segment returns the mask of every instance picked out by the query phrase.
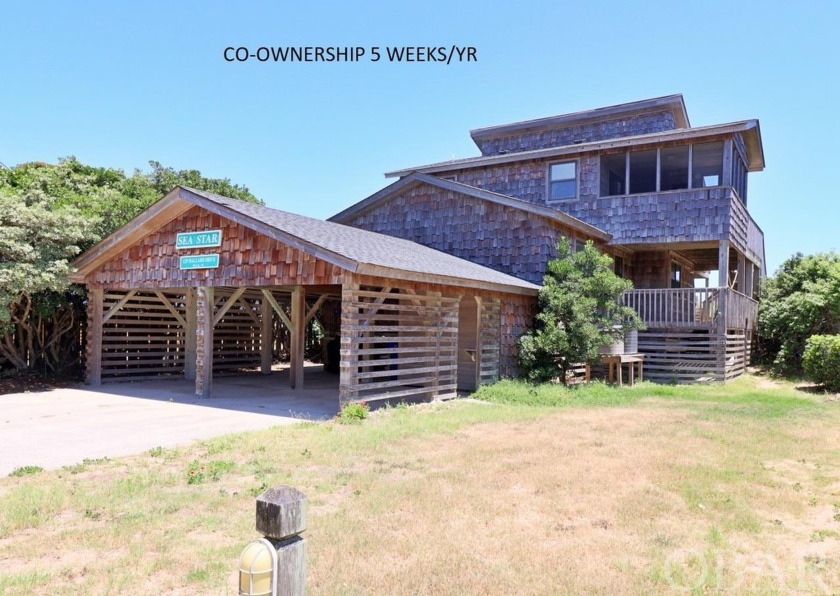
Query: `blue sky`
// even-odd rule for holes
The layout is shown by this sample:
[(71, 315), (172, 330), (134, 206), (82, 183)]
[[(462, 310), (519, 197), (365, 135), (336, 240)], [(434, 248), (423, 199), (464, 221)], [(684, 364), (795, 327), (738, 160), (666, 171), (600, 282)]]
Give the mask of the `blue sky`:
[[(468, 136), (468, 129), (683, 92), (693, 126), (756, 118), (761, 122), (767, 170), (750, 175), (749, 208), (765, 233), (769, 271), (795, 252), (840, 251), (840, 161), (836, 157), (839, 54), (834, 45), (840, 2), (531, 2), (439, 2), (420, 2), (132, 2), (6, 2), (0, 14), (0, 161), (9, 166), (33, 160), (52, 161), (71, 154), (88, 163), (131, 170), (152, 160), (244, 184), (271, 206), (323, 219), (385, 186), (384, 171), (479, 153)], [(226, 63), (221, 54), (227, 46), (452, 46), (475, 46), (478, 62), (458, 64), (368, 62), (330, 64)]]

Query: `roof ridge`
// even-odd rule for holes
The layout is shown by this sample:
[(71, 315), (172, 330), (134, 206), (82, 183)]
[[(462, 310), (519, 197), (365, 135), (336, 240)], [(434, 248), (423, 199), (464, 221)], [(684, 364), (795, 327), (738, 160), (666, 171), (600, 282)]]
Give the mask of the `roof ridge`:
[(586, 121), (614, 119), (635, 112), (643, 113), (670, 108), (675, 115), (675, 122), (681, 130), (690, 126), (682, 93), (673, 94), (572, 112), (478, 128), (470, 131), (470, 135), (474, 140), (503, 135), (507, 133), (532, 129), (563, 127)]

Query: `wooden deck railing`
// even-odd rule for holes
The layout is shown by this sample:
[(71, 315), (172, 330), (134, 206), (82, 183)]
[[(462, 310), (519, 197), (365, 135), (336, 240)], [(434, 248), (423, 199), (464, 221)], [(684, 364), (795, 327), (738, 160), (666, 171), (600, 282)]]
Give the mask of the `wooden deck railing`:
[(728, 328), (739, 329), (745, 328), (754, 329), (757, 321), (758, 307), (757, 301), (735, 290), (728, 290), (728, 297), (726, 303), (726, 319)]
[(718, 323), (720, 315), (720, 297), (724, 292), (727, 326), (733, 328), (744, 328), (745, 321), (750, 328), (754, 326), (757, 314), (757, 302), (743, 294), (727, 288), (681, 288), (679, 289), (637, 289), (626, 292), (622, 299), (624, 304), (634, 308), (649, 328), (664, 327), (709, 328)]

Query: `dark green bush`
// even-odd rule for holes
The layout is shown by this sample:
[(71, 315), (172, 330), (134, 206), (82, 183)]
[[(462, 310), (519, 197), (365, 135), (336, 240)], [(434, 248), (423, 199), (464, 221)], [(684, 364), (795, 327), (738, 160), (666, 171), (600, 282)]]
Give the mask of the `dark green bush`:
[(813, 335), (807, 340), (802, 363), (807, 377), (815, 382), (824, 385), (829, 391), (840, 391), (840, 335)]
[(772, 364), (776, 373), (797, 375), (802, 372), (803, 357), (807, 338), (816, 335), (830, 335), (840, 333), (840, 254), (832, 252), (806, 256), (798, 253), (783, 263), (773, 278), (766, 280), (763, 287), (759, 309), (760, 357), (765, 361)]
[(616, 276), (611, 256), (602, 254), (590, 241), (574, 252), (569, 241), (564, 237), (557, 246), (557, 256), (548, 263), (547, 270), (539, 296), (539, 311), (535, 318), (534, 327), (518, 340), (518, 355), (520, 367), (530, 381), (547, 382), (555, 378), (565, 379), (569, 370), (577, 363), (597, 361), (599, 347), (622, 338), (626, 331), (645, 328), (643, 322), (632, 308), (622, 305), (620, 298), (623, 293), (632, 288), (632, 282)]

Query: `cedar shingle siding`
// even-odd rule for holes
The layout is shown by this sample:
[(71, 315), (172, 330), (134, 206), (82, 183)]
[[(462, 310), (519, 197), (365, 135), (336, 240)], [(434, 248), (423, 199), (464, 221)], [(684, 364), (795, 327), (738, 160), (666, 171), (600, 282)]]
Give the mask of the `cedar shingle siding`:
[(589, 142), (673, 130), (675, 126), (673, 114), (669, 111), (659, 112), (566, 127), (558, 129), (515, 134), (498, 138), (476, 141), (483, 155), (496, 155), (509, 152), (516, 152), (574, 144), (578, 142)]
[(547, 262), (555, 255), (555, 244), (560, 236), (576, 236), (576, 232), (554, 221), (525, 212), (426, 184), (422, 184), (397, 197), (344, 222), (348, 225), (410, 240), (503, 272), (537, 284), (541, 284)]

